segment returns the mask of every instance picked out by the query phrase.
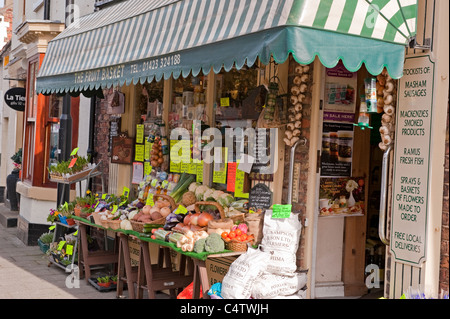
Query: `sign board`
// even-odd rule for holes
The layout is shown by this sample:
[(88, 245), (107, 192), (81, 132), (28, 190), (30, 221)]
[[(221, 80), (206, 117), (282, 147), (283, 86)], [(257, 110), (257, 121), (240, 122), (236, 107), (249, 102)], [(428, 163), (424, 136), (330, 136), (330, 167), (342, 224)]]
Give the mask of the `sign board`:
[(4, 96), (5, 103), (10, 107), (15, 110), (21, 112), (25, 111), (26, 93), (26, 89), (17, 87), (16, 88), (12, 88), (7, 91)]
[(396, 118), (397, 127), (396, 132), (394, 168), (392, 214), (391, 231), (391, 250), (396, 261), (418, 266), (426, 260), (426, 247), (429, 187), (428, 186), (430, 166), (431, 129), (434, 83), (434, 64), (427, 55), (405, 58), (404, 75), (399, 81), (398, 90), (398, 104)]
[(120, 135), (122, 136), (116, 136), (112, 137), (111, 161), (111, 163), (122, 164), (133, 164), (134, 138), (130, 138)]
[(272, 204), (272, 193), (268, 186), (264, 184), (260, 183), (251, 188), (249, 195), (249, 208), (254, 211), (258, 213), (264, 212), (266, 208), (267, 210)]

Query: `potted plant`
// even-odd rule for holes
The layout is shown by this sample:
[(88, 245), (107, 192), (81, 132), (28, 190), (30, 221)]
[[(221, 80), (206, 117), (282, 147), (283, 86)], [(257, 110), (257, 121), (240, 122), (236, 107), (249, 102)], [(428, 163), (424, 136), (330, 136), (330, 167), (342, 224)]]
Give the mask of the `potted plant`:
[(97, 277), (97, 284), (101, 287), (106, 288), (110, 287), (111, 283), (110, 277), (109, 276), (105, 276), (103, 277)]
[(72, 218), (74, 207), (74, 202), (70, 203), (66, 202), (57, 209), (59, 221), (64, 224), (71, 226), (75, 224), (75, 222)]
[(48, 171), (52, 180), (63, 180), (75, 178), (80, 177), (79, 174), (84, 173), (88, 173), (88, 168), (94, 168), (96, 164), (91, 164), (89, 156), (88, 157), (78, 156), (76, 159), (75, 163), (72, 162), (73, 158), (68, 160), (59, 162), (55, 165), (48, 166)]
[(93, 212), (95, 211), (95, 203), (97, 202), (98, 198), (98, 194), (94, 194), (89, 190), (85, 193), (87, 193), (85, 197), (77, 197), (74, 202), (74, 211), (75, 215), (81, 217), (85, 218)]
[(43, 253), (47, 253), (50, 247), (50, 245), (53, 241), (54, 233), (52, 232), (46, 232), (48, 233), (43, 233), (38, 239), (38, 244), (40, 248), (40, 249)]
[(110, 279), (113, 285), (116, 285), (117, 283), (117, 277), (118, 279), (117, 275), (114, 275), (110, 277)]

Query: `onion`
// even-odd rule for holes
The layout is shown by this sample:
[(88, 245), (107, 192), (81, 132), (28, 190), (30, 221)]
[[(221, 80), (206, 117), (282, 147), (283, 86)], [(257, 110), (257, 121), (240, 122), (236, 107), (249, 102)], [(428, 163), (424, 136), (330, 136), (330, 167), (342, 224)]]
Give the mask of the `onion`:
[(207, 226), (209, 221), (214, 219), (212, 215), (206, 212), (202, 212), (199, 216), (197, 221), (197, 225), (201, 227), (203, 227)]
[(190, 222), (192, 214), (187, 214), (185, 217), (183, 223), (184, 221), (184, 225), (188, 225)]
[(152, 208), (151, 206), (147, 205), (145, 205), (142, 209), (142, 213), (148, 215), (149, 215)]
[(162, 207), (160, 210), (160, 215), (161, 213), (162, 217), (167, 217), (171, 212), (171, 211), (169, 207)]
[(195, 213), (191, 215), (190, 222), (191, 225), (196, 225), (194, 226), (198, 225), (198, 219), (200, 215), (200, 213)]

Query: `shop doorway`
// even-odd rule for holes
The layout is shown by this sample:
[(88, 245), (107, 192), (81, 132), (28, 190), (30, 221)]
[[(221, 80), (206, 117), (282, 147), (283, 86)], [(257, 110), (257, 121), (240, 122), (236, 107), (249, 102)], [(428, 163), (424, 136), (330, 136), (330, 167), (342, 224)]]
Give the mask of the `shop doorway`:
[[(381, 168), (383, 152), (379, 147), (380, 139), (381, 113), (370, 114), (370, 125), (372, 129), (358, 127), (352, 124), (358, 123), (361, 88), (364, 88), (364, 80), (370, 76), (366, 70), (361, 70), (357, 73), (348, 74), (342, 69), (330, 72), (327, 68), (323, 90), (322, 129), (322, 138), (318, 147), (320, 154), (320, 171), (318, 175), (317, 208), (319, 212), (316, 225), (314, 280), (315, 279), (314, 298), (378, 298), (384, 295), (384, 276), (385, 246), (380, 240), (378, 234), (378, 223), (381, 183)], [(348, 154), (341, 151), (348, 149)], [(341, 101), (339, 106), (335, 101)], [(339, 74), (342, 78), (334, 75)]]

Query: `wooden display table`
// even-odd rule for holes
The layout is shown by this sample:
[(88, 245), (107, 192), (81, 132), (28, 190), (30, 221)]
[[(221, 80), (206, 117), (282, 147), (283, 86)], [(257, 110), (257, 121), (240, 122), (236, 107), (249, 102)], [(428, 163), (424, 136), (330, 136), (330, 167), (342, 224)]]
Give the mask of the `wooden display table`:
[(176, 298), (177, 294), (191, 283), (193, 279), (192, 275), (188, 275), (188, 269), (192, 263), (188, 261), (186, 256), (182, 255), (181, 254), (180, 267), (179, 271), (173, 271), (170, 256), (170, 247), (159, 246), (159, 255), (157, 264), (152, 264), (150, 256), (149, 245), (149, 241), (145, 241), (138, 238), (140, 244), (140, 248), (138, 274), (138, 298), (142, 298), (143, 292), (143, 288), (147, 290), (150, 299), (155, 299), (155, 292), (169, 289), (171, 298)]
[(82, 278), (85, 272), (85, 278), (87, 283), (91, 275), (91, 267), (96, 265), (117, 264), (118, 262), (118, 246), (115, 240), (114, 251), (100, 251), (92, 252), (88, 250), (88, 245), (86, 228), (89, 227), (95, 227), (95, 226), (87, 224), (78, 220), (77, 220), (79, 236), (80, 236), (80, 252), (78, 260), (80, 274), (80, 278)]
[[(193, 282), (193, 299), (200, 299), (200, 289), (202, 289), (203, 299), (210, 299), (207, 293), (210, 288), (210, 284), (206, 267), (206, 262), (209, 258), (213, 259), (239, 256), (245, 252), (226, 251), (219, 253), (204, 253), (184, 252), (173, 244), (164, 241), (141, 237), (136, 231), (125, 231), (120, 229), (114, 231), (118, 237), (118, 250), (120, 251), (112, 256), (112, 262), (118, 263), (118, 275), (117, 296), (121, 296), (124, 282), (126, 282), (128, 287), (130, 299), (139, 299), (143, 298), (143, 292), (145, 288), (148, 292), (149, 299), (155, 299), (155, 291), (169, 290), (172, 298), (176, 298), (177, 294), (184, 288)], [(103, 229), (103, 227), (92, 223), (79, 217), (74, 217), (80, 226), (81, 244), (87, 251), (86, 226), (97, 227)], [(129, 242), (129, 238), (139, 244), (139, 257), (138, 266), (132, 266)], [(173, 271), (170, 253), (171, 250), (180, 254), (180, 267), (179, 271)], [(158, 246), (159, 251), (157, 263), (153, 265), (150, 255), (150, 244), (154, 244)], [(102, 264), (106, 261), (111, 262), (111, 260), (105, 257), (101, 259)], [(81, 248), (82, 255), (87, 255)], [(92, 264), (90, 257), (88, 264)], [(136, 285), (137, 291), (133, 290)]]

